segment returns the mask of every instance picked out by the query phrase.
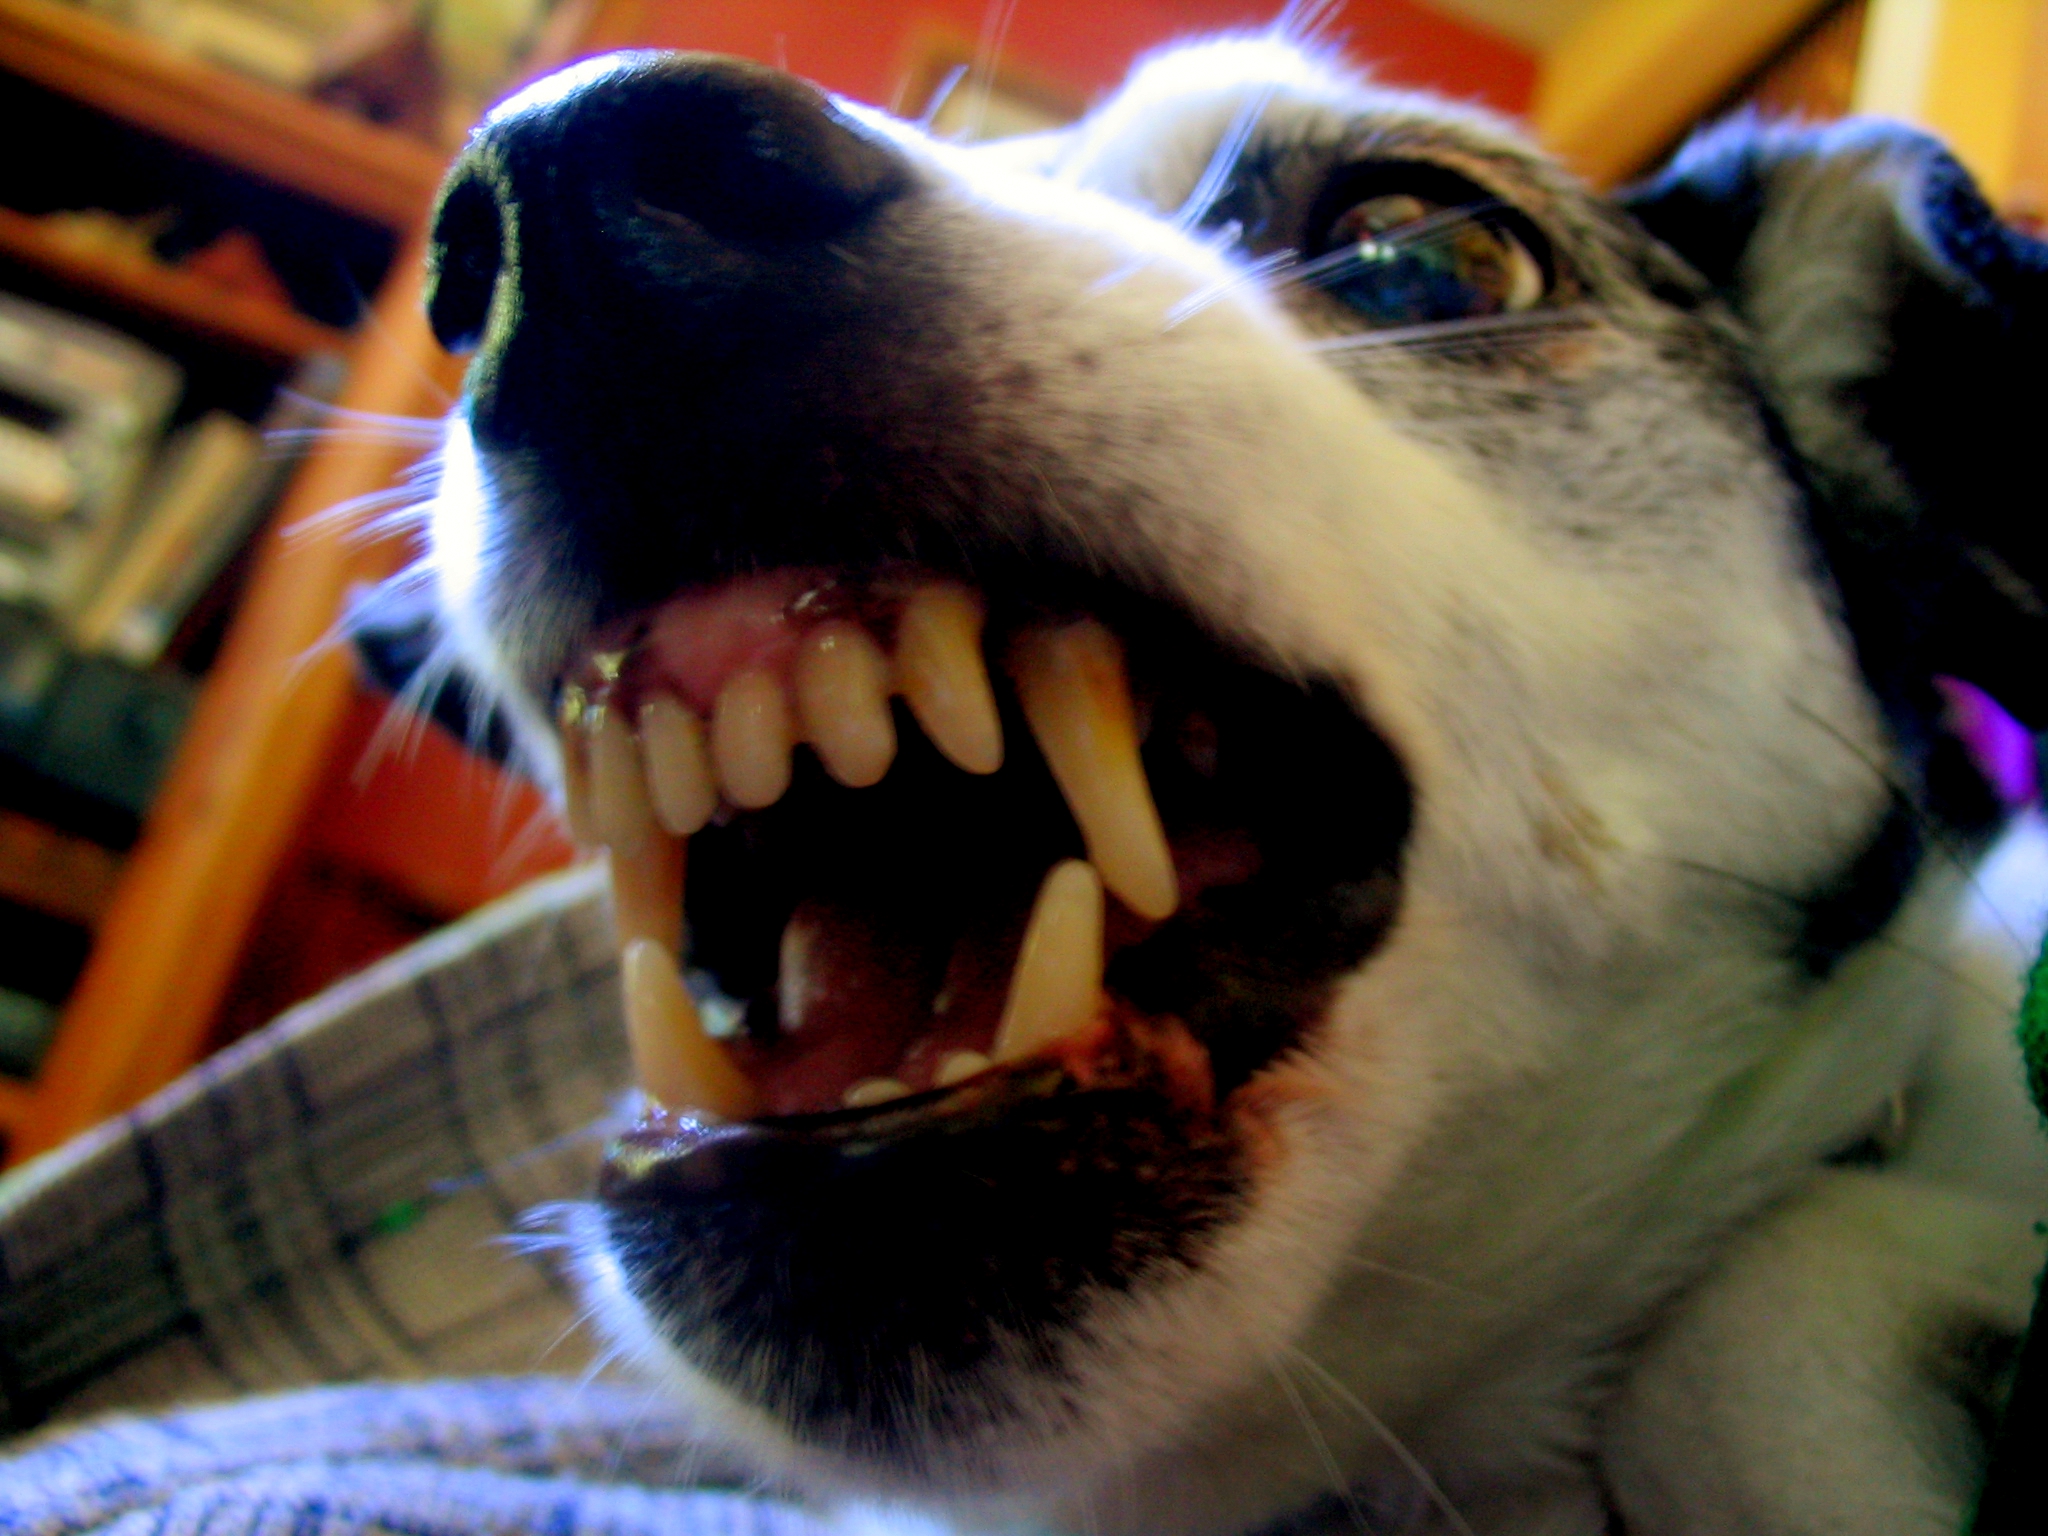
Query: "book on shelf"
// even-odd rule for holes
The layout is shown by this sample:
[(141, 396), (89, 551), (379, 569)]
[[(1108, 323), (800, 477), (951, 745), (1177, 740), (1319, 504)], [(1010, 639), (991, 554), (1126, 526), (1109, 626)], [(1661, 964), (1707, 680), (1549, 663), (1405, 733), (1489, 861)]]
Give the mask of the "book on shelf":
[(53, 1004), (10, 988), (0, 987), (0, 1075), (29, 1080), (35, 1076), (57, 1026), (60, 1010)]
[(366, 16), (392, 8), (385, 0), (198, 0), (87, 0), (86, 7), (155, 37), (172, 47), (287, 90), (303, 90), (312, 84), (333, 41)]
[(178, 432), (167, 444), (122, 535), (77, 606), (65, 615), (73, 641), (83, 650), (111, 655), (138, 667), (158, 659), (182, 619), (259, 525), (283, 490), (346, 373), (340, 359), (322, 356), (309, 360), (280, 392), (262, 423), (254, 428), (225, 412), (212, 412)]
[(9, 805), (61, 829), (118, 847), (132, 840), (181, 735), (196, 693), (196, 684), (176, 673), (132, 667), (108, 657), (79, 654), (46, 614), (22, 606), (0, 605), (0, 797)]
[(0, 897), (87, 927), (96, 925), (113, 895), (121, 862), (115, 850), (11, 809), (0, 809)]
[(54, 1032), (63, 1000), (70, 994), (89, 954), (93, 936), (87, 926), (0, 896), (0, 1073), (23, 1078), (34, 1076)]
[(68, 619), (74, 642), (87, 651), (117, 651), (116, 638), (138, 604), (189, 558), (204, 529), (244, 480), (259, 457), (260, 441), (254, 428), (228, 412), (213, 411), (178, 431), (167, 441), (123, 536), (99, 577), (82, 593), (83, 603)]
[(0, 598), (33, 602), (59, 609), (77, 600), (110, 549), (182, 389), (183, 375), (175, 364), (117, 331), (14, 296), (0, 293)]

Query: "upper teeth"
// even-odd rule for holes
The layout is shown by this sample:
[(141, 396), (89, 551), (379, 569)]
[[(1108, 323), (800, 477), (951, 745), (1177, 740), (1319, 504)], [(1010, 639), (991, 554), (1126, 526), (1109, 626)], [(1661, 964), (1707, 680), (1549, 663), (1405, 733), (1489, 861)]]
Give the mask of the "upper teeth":
[(878, 645), (859, 626), (839, 620), (819, 625), (805, 636), (794, 668), (794, 685), (805, 732), (831, 777), (849, 787), (868, 787), (883, 778), (895, 756), (896, 738), (888, 703), (889, 664)]
[(1004, 756), (1001, 725), (981, 650), (982, 608), (977, 595), (947, 582), (922, 586), (906, 602), (899, 617), (895, 660), (896, 684), (926, 734), (947, 758), (969, 773), (988, 774), (1000, 768)]
[(1024, 714), (1081, 830), (1090, 857), (1108, 888), (1141, 916), (1163, 921), (1178, 905), (1178, 888), (1171, 856), (1138, 752), (1138, 735), (1119, 642), (1106, 628), (1088, 619), (1071, 624), (1025, 632), (1013, 645), (1009, 660)]
[(794, 734), (783, 680), (764, 670), (743, 671), (726, 682), (716, 702), (711, 727), (711, 745), (720, 780), (729, 799), (740, 808), (758, 809), (778, 801), (790, 782)]
[(588, 775), (592, 805), (587, 819), (597, 839), (608, 849), (617, 926), (623, 943), (645, 938), (673, 948), (679, 942), (685, 842), (667, 832), (656, 822), (639, 745), (616, 710), (601, 710), (591, 734)]
[(666, 829), (679, 836), (689, 836), (701, 829), (716, 809), (718, 794), (711, 768), (703, 725), (695, 714), (667, 695), (657, 695), (642, 706), (639, 721), (648, 779), (657, 816)]
[[(581, 838), (609, 849), (634, 1059), (644, 1089), (663, 1103), (735, 1118), (758, 1112), (760, 1098), (723, 1045), (707, 1035), (672, 958), (682, 950), (682, 877), (686, 840), (712, 818), (720, 798), (745, 810), (771, 806), (789, 787), (794, 742), (808, 741), (831, 777), (851, 788), (871, 786), (887, 774), (898, 744), (887, 700), (893, 685), (937, 749), (966, 772), (990, 774), (1004, 761), (1003, 733), (981, 645), (984, 610), (977, 595), (953, 583), (933, 581), (914, 590), (900, 610), (893, 658), (857, 623), (831, 619), (803, 633), (787, 678), (767, 667), (743, 667), (719, 688), (709, 723), (665, 692), (643, 698), (635, 731), (619, 711), (568, 690), (563, 709), (564, 786), (569, 827)], [(1081, 830), (1089, 861), (1066, 860), (1047, 873), (1031, 914), (991, 1053), (995, 1065), (1018, 1060), (1093, 1025), (1102, 1006), (1104, 887), (1139, 915), (1160, 921), (1176, 910), (1178, 889), (1172, 858), (1138, 751), (1139, 735), (1119, 641), (1099, 623), (1082, 621), (1027, 630), (1011, 644), (1007, 662), (1025, 718)], [(934, 1080), (948, 1086), (992, 1065), (988, 1057), (962, 1050), (941, 1062)], [(910, 1090), (891, 1078), (855, 1083), (845, 1101), (873, 1104)]]

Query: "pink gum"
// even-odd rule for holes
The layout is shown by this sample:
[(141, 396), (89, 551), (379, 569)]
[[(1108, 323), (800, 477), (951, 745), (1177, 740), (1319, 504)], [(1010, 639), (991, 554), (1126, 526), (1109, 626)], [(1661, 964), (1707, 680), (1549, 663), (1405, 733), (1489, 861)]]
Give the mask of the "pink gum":
[(652, 695), (666, 693), (708, 718), (724, 685), (741, 672), (761, 670), (786, 678), (801, 639), (810, 628), (835, 616), (856, 617), (850, 606), (807, 599), (830, 592), (831, 578), (825, 572), (785, 569), (734, 580), (672, 599), (649, 615), (633, 621), (629, 631), (601, 637), (593, 651), (600, 656), (610, 644), (627, 651), (613, 688), (593, 676), (585, 680), (595, 693), (609, 693), (635, 712)]

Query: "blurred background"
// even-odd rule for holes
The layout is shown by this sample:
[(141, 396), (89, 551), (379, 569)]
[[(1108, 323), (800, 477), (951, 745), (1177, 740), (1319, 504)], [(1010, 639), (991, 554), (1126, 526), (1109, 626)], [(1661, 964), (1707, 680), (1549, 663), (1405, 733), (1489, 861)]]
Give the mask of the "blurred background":
[[(1078, 116), (1145, 50), (1186, 35), (1267, 24), (1276, 5), (1213, 0), (0, 0), (0, 529), (0, 1136), (15, 1161), (135, 1102), (205, 1055), (342, 976), (573, 856), (538, 797), (438, 726), (405, 722), (336, 632), (343, 611), (415, 553), (403, 518), (408, 474), (460, 381), (418, 318), (421, 229), (443, 166), (483, 107), (525, 78), (582, 55), (628, 45), (711, 49), (761, 58), (965, 138), (1039, 129)], [(1816, 118), (1871, 111), (1916, 121), (1947, 138), (2009, 218), (2037, 227), (2048, 204), (2048, 0), (1353, 0), (1327, 25), (1330, 39), (1387, 83), (1428, 88), (1509, 114), (1597, 184), (1649, 169), (1694, 126), (1745, 103)]]

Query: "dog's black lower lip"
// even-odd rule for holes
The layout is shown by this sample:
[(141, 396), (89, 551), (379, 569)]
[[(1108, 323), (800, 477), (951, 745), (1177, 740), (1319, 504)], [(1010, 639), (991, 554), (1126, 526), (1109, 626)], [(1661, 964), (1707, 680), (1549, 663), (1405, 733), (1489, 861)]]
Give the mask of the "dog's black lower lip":
[(652, 1116), (614, 1143), (601, 1184), (608, 1244), (655, 1322), (694, 1368), (763, 1405), (811, 1443), (895, 1459), (920, 1453), (935, 1429), (979, 1434), (1016, 1416), (1015, 1379), (1003, 1368), (1029, 1358), (1039, 1376), (1062, 1374), (1057, 1340), (1095, 1296), (1194, 1262), (1246, 1194), (1247, 1148), (1224, 1118), (1148, 1081), (1087, 1088), (1050, 1063), (927, 1097), (945, 1102), (720, 1126)]
[(985, 1075), (958, 1085), (915, 1094), (879, 1105), (721, 1124), (656, 1108), (615, 1139), (607, 1152), (599, 1193), (608, 1200), (632, 1200), (658, 1185), (716, 1183), (716, 1166), (723, 1158), (767, 1141), (863, 1158), (897, 1141), (923, 1134), (958, 1134), (985, 1126), (1020, 1106), (1054, 1097), (1071, 1084), (1058, 1064), (1049, 1063)]

